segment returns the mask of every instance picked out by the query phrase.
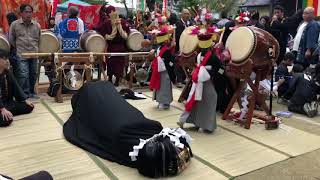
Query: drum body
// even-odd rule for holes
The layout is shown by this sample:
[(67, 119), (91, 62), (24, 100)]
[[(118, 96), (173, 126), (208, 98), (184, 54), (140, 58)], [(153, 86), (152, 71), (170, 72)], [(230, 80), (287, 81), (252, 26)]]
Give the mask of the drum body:
[(0, 33), (0, 48), (7, 51), (10, 51), (10, 45), (9, 41), (5, 35)]
[(140, 51), (142, 49), (142, 45), (144, 41), (144, 37), (143, 34), (138, 31), (134, 29), (130, 29), (130, 33), (127, 39), (127, 47), (132, 51)]
[(103, 36), (102, 36), (95, 31), (91, 30), (86, 32), (85, 32), (81, 35), (80, 40), (80, 45), (81, 49), (87, 52), (90, 52), (101, 53), (105, 52), (106, 46), (107, 46), (106, 41)]
[(56, 36), (52, 31), (48, 30), (42, 30), (41, 33), (39, 48), (39, 52), (42, 53), (54, 53), (59, 51), (60, 49), (60, 44), (58, 38)]
[(228, 48), (230, 52), (231, 56), (232, 63), (235, 65), (242, 65), (246, 63), (250, 58), (253, 63), (253, 67), (257, 67), (272, 66), (276, 59), (278, 58), (280, 50), (279, 48), (279, 44), (275, 38), (269, 33), (261, 29), (254, 27), (240, 27), (233, 31), (228, 38), (226, 44), (226, 48)]
[(192, 53), (197, 49), (198, 45), (198, 39), (197, 35), (193, 35), (191, 34), (192, 30), (195, 27), (187, 27), (182, 33), (180, 37), (179, 44), (179, 49), (181, 53), (187, 56), (188, 55)]

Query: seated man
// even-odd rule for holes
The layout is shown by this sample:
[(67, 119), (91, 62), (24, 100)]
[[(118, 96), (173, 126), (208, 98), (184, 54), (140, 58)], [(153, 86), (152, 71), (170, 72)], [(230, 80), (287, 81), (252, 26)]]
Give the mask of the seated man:
[(285, 81), (280, 87), (279, 85), (278, 91), (278, 95), (280, 98), (284, 98), (285, 99), (281, 99), (279, 102), (285, 102), (286, 97), (283, 97), (285, 93), (289, 87), (290, 79), (291, 81), (292, 77), (290, 73), (289, 74), (288, 66), (290, 66), (292, 65), (295, 58), (294, 54), (290, 52), (288, 53), (286, 53), (284, 59), (278, 67), (275, 73), (275, 80), (277, 81), (280, 79), (284, 79)]
[(296, 64), (293, 68), (293, 78), (289, 88), (286, 94), (292, 95), (289, 101), (288, 111), (304, 114), (311, 118), (316, 116), (318, 112), (317, 107), (317, 97), (320, 93), (320, 65), (318, 64), (315, 69), (315, 75), (311, 76), (306, 74), (306, 73), (301, 72), (302, 68), (302, 65)]
[(33, 110), (34, 106), (31, 102), (27, 100), (27, 96), (24, 93), (10, 70), (10, 64), (8, 59), (9, 57), (9, 52), (0, 49), (0, 109), (1, 113), (0, 120), (0, 127), (3, 127), (8, 126), (12, 123), (13, 119), (13, 116), (17, 115), (26, 114), (30, 113)]

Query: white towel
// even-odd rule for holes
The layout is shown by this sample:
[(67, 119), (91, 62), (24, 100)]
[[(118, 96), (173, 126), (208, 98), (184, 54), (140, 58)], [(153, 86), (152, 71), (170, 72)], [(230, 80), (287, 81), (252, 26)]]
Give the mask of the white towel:
[(82, 19), (78, 18), (78, 24), (79, 22), (78, 27), (79, 34), (85, 33), (84, 32), (84, 28), (85, 30), (84, 25), (84, 23)]
[(307, 24), (308, 24), (307, 22), (303, 22), (298, 28), (297, 33), (294, 39), (293, 49), (294, 51), (298, 51), (301, 39), (302, 36)]

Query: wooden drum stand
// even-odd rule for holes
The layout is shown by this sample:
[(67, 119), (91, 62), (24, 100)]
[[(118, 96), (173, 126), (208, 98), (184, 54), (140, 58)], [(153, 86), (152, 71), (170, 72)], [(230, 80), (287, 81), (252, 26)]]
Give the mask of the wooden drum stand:
[[(264, 79), (271, 71), (272, 66), (264, 67), (260, 67), (258, 68), (254, 67), (253, 62), (250, 58), (246, 63), (239, 67), (231, 63), (227, 65), (226, 70), (227, 76), (236, 79), (240, 79), (240, 84), (238, 85), (234, 94), (228, 105), (228, 106), (223, 115), (223, 120), (232, 120), (234, 119), (233, 115), (231, 111), (236, 101), (240, 98), (240, 94), (247, 82), (250, 87), (251, 87), (252, 91), (251, 95), (249, 99), (249, 106), (245, 121), (236, 121), (245, 127), (246, 129), (250, 129), (254, 112), (255, 107), (258, 97), (259, 99), (259, 94), (258, 90), (260, 81)], [(270, 109), (266, 116), (259, 117), (259, 119), (265, 121), (266, 129), (273, 129), (278, 128), (279, 122), (272, 114), (271, 106)], [(251, 72), (255, 72), (256, 74), (255, 80), (253, 82), (250, 78)]]

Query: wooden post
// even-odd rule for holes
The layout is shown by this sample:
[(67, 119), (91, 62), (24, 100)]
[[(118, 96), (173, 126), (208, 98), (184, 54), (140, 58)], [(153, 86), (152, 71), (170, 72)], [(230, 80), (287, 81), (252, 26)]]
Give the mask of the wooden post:
[(84, 64), (86, 64), (85, 69), (85, 73), (86, 81), (88, 82), (92, 80), (92, 70), (90, 65), (93, 65), (88, 62), (86, 63)]
[(63, 103), (62, 93), (63, 79), (62, 80), (63, 76), (62, 77), (63, 72), (61, 66), (62, 68), (62, 62), (60, 61), (57, 63), (58, 67), (56, 67), (57, 71), (56, 69), (57, 73), (57, 78), (59, 82), (60, 86), (58, 92), (57, 91), (57, 96), (55, 97), (55, 101), (58, 103)]
[(222, 119), (225, 120), (229, 119), (229, 115), (232, 109), (235, 102), (236, 102), (240, 95), (241, 91), (243, 88), (245, 81), (240, 81), (240, 83), (235, 92), (227, 107), (227, 108), (224, 113)]
[(134, 66), (135, 65), (131, 64), (132, 60), (132, 56), (130, 54), (129, 57), (129, 65), (130, 69), (129, 76), (129, 89), (132, 89), (133, 87), (134, 70), (135, 72), (134, 67)]

